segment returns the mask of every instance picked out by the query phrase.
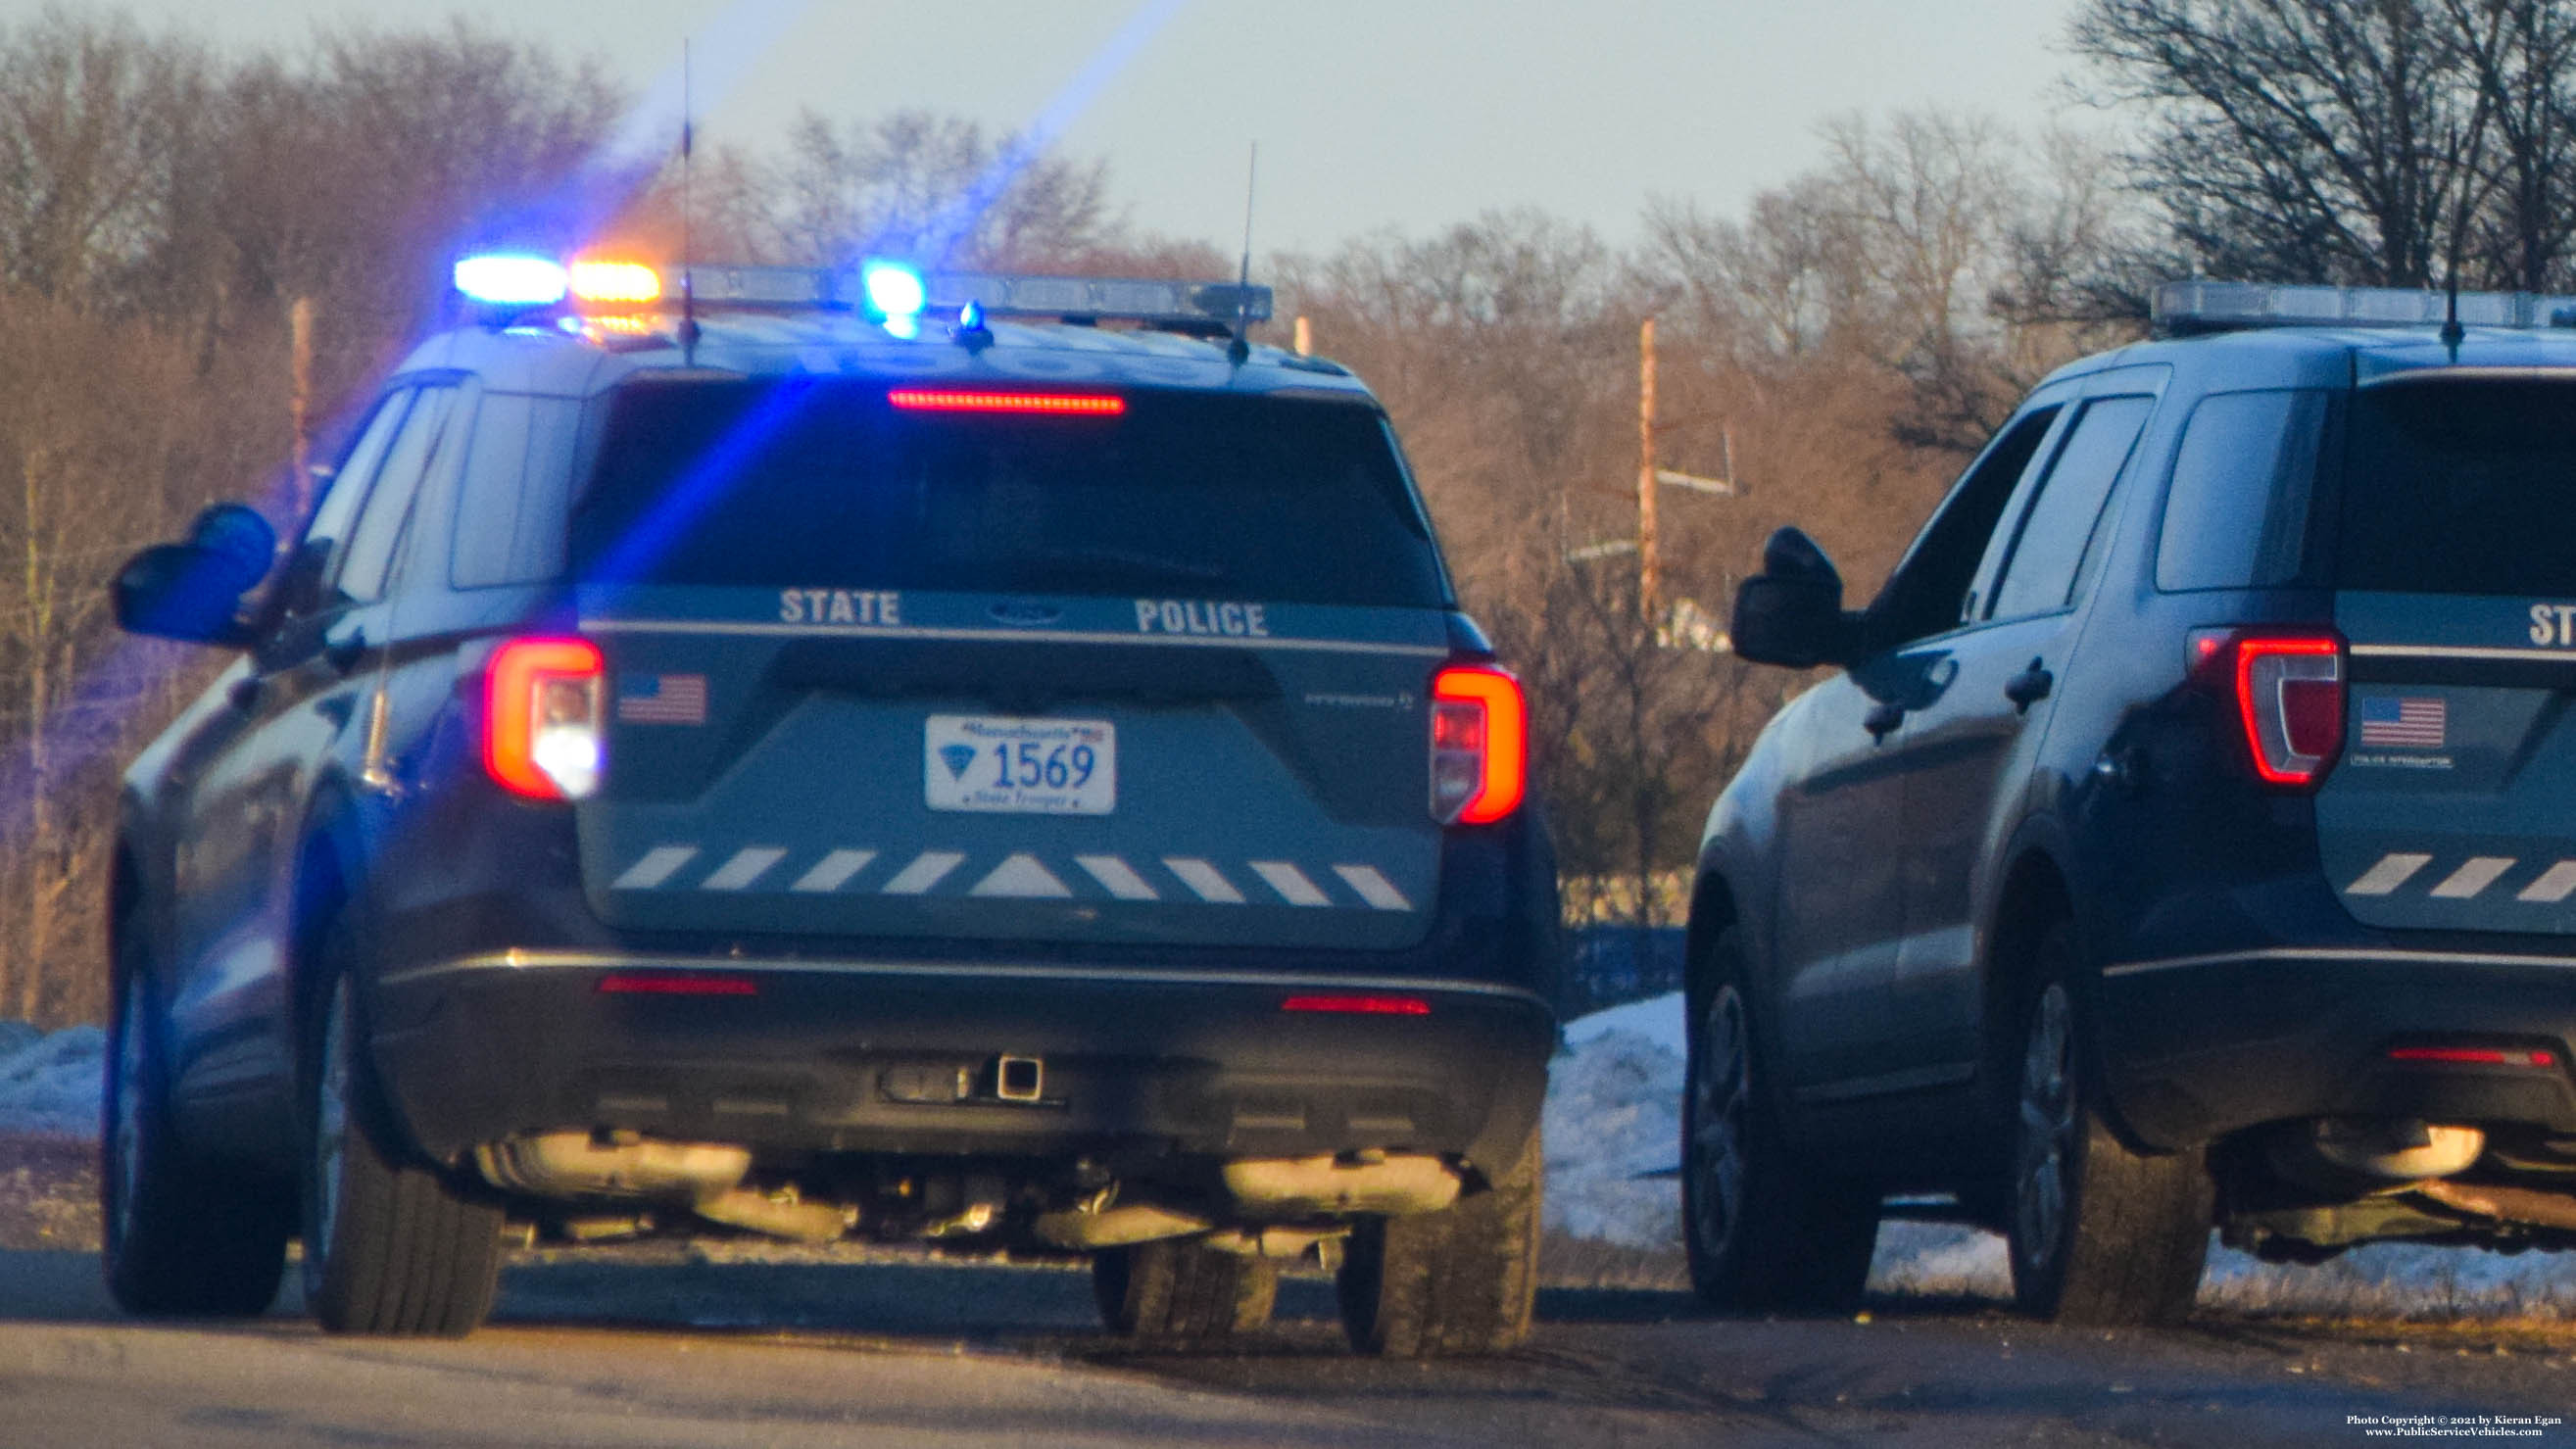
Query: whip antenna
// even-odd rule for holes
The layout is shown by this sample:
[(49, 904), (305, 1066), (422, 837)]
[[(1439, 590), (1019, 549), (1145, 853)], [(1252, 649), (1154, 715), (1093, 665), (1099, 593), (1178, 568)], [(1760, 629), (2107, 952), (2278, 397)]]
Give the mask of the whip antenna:
[(1228, 353), (1231, 362), (1239, 366), (1248, 359), (1249, 269), (1252, 247), (1254, 203), (1257, 192), (1258, 143), (1251, 144), (1247, 173), (1247, 192), (1244, 237), (1237, 291), (1237, 314)]
[(684, 352), (684, 365), (694, 368), (694, 350), (701, 334), (695, 313), (691, 260), (693, 255), (693, 141), (694, 121), (690, 42), (683, 40), (683, 120), (680, 144), (682, 167), (682, 238), (680, 264), (681, 318), (679, 336)]

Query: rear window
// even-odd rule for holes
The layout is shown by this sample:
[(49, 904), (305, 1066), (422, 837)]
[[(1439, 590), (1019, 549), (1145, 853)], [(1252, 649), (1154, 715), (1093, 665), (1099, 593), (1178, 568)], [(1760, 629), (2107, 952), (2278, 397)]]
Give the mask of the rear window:
[(2177, 456), (2160, 537), (2156, 577), (2158, 589), (2172, 592), (2273, 586), (2293, 582), (2301, 573), (2327, 404), (2327, 394), (2313, 390), (2273, 390), (2217, 394), (2202, 399), (2190, 414)]
[(1118, 417), (899, 411), (888, 404), (886, 385), (792, 379), (781, 382), (627, 386), (612, 399), (595, 474), (570, 519), (572, 567), (583, 580), (717, 586), (843, 586), (1001, 592), (1127, 593), (1186, 589), (1296, 602), (1442, 607), (1447, 591), (1426, 524), (1406, 482), (1387, 427), (1374, 409), (1333, 402), (1139, 391)]
[(2360, 391), (2353, 402), (2341, 513), (2336, 580), (2346, 589), (2461, 594), (2562, 594), (2576, 588), (2576, 383), (2484, 378), (2387, 384)]

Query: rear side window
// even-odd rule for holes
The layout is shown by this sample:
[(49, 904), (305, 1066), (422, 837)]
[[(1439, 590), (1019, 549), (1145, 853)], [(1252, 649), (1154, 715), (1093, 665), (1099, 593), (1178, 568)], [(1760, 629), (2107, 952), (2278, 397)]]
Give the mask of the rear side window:
[(2090, 402), (2075, 423), (2028, 510), (1995, 590), (1990, 619), (2007, 620), (2054, 612), (2070, 604), (2079, 570), (2098, 526), (2106, 502), (2154, 405), (2150, 397), (2117, 397)]
[(463, 473), (451, 571), (452, 585), (462, 589), (551, 581), (564, 569), (566, 513), (571, 491), (571, 471), (580, 420), (580, 406), (570, 399), (509, 394), (485, 394)]
[(2202, 399), (2190, 415), (2178, 452), (2159, 541), (2155, 583), (2166, 592), (2276, 586), (2294, 581), (2301, 573), (2328, 398), (2318, 390), (2272, 390), (2216, 394)]
[(781, 383), (630, 385), (610, 405), (596, 472), (571, 519), (572, 568), (582, 580), (716, 586), (839, 586), (1006, 592), (1135, 593), (1190, 590), (1301, 602), (1440, 608), (1448, 597), (1436, 554), (1382, 418), (1373, 409), (1330, 402), (1143, 391), (1127, 394), (1125, 412), (1111, 417), (904, 411), (889, 406), (886, 385), (797, 379)]
[(2576, 590), (2576, 383), (2483, 378), (2383, 384), (2356, 393), (2348, 432), (2336, 560), (2337, 584), (2346, 589), (2457, 594), (2563, 594)]

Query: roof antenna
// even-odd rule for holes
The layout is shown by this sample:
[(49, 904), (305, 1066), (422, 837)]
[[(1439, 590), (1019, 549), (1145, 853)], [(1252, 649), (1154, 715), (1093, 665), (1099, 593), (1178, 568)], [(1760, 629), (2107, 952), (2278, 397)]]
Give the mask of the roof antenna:
[(1246, 221), (1237, 295), (1237, 315), (1227, 353), (1230, 362), (1239, 367), (1249, 359), (1250, 349), (1247, 337), (1249, 302), (1249, 269), (1252, 244), (1253, 213), (1257, 182), (1258, 141), (1251, 144), (1247, 175)]
[(696, 318), (691, 260), (693, 255), (693, 197), (692, 184), (694, 123), (690, 41), (683, 37), (683, 121), (680, 150), (683, 176), (682, 237), (680, 264), (681, 319), (678, 331), (684, 354), (684, 366), (695, 368), (695, 346), (700, 339), (700, 328)]

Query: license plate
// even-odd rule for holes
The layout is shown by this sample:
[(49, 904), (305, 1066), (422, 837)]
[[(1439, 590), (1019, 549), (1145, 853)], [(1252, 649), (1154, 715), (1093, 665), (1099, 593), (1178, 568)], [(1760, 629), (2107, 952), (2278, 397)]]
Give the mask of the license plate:
[(1038, 718), (935, 715), (928, 717), (925, 733), (925, 783), (927, 804), (933, 810), (1101, 815), (1113, 812), (1116, 798), (1115, 727), (1108, 721)]

